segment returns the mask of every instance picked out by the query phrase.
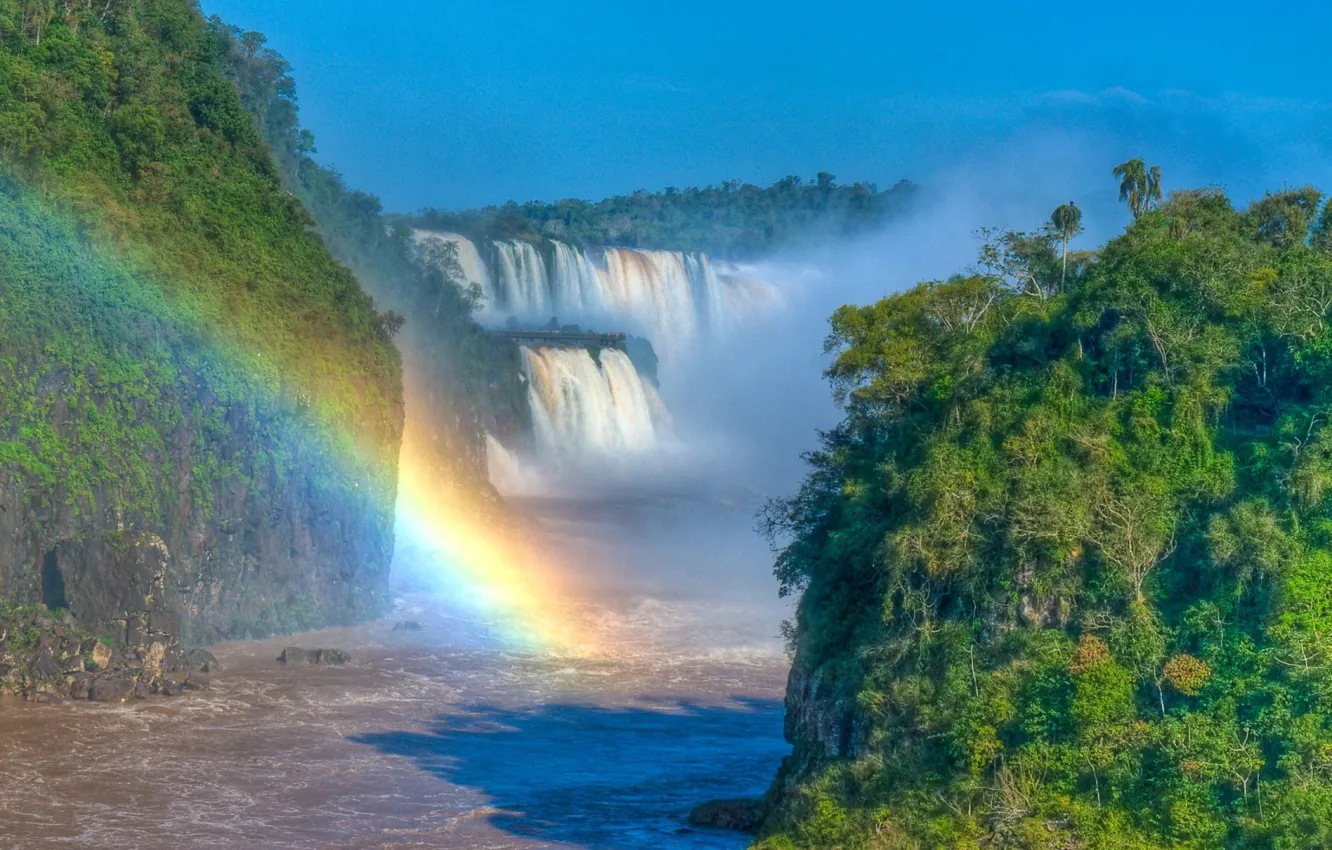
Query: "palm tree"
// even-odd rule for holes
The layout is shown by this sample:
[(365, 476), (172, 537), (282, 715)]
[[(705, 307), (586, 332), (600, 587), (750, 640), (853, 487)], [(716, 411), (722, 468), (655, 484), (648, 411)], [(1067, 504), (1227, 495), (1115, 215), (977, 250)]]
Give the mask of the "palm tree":
[(1135, 219), (1139, 217), (1161, 200), (1161, 166), (1146, 167), (1143, 158), (1133, 158), (1113, 168), (1113, 175), (1121, 180), (1119, 199), (1128, 203), (1129, 208)]
[(1071, 201), (1056, 208), (1051, 214), (1050, 221), (1056, 233), (1062, 240), (1062, 254), (1061, 291), (1064, 287), (1066, 282), (1068, 247), (1069, 240), (1075, 237), (1083, 231), (1081, 224), (1082, 213), (1075, 203)]
[(1146, 192), (1143, 212), (1147, 212), (1154, 204), (1158, 206), (1162, 198), (1161, 188), (1162, 170), (1158, 164), (1149, 168), (1146, 173)]

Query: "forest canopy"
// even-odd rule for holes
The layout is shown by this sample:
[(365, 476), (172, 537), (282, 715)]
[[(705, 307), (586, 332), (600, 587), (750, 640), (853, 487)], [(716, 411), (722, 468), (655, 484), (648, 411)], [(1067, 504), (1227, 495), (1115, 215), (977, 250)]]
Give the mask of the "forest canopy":
[(660, 192), (640, 191), (595, 202), (571, 199), (554, 202), (511, 203), (463, 212), (428, 210), (409, 218), (412, 224), (426, 229), (458, 232), (473, 238), (541, 240), (551, 239), (582, 245), (704, 251), (726, 259), (752, 259), (779, 249), (812, 242), (828, 235), (850, 235), (882, 223), (907, 210), (918, 189), (905, 179), (884, 191), (872, 183), (838, 184), (834, 175), (821, 171), (811, 182), (790, 175), (765, 188), (733, 180), (701, 188), (667, 188)]
[(770, 504), (761, 518), (778, 545), (777, 573), (785, 589), (802, 595), (791, 639), (797, 655), (787, 704), (796, 747), (776, 785), (764, 848), (1303, 848), (1332, 846), (1332, 260), (1332, 213), (1312, 187), (1281, 191), (1239, 210), (1218, 190), (1189, 190), (1161, 199), (1160, 172), (1134, 160), (1115, 170), (1134, 223), (1097, 253), (1062, 254), (1081, 217), (1066, 208), (1035, 234), (990, 234), (974, 272), (918, 285), (870, 305), (841, 307), (831, 318), (829, 380), (846, 416), (809, 458), (810, 474), (796, 496)]

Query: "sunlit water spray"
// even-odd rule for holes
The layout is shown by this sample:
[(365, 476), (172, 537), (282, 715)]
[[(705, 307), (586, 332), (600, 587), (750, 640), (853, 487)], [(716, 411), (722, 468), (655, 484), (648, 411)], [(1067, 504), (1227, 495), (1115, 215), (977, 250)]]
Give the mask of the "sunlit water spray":
[(433, 461), (425, 426), (409, 416), (402, 449), (399, 474), (394, 571), (400, 576), (409, 575), (430, 589), (442, 602), (492, 625), (500, 635), (516, 646), (535, 650), (580, 653), (596, 653), (600, 640), (583, 613), (570, 576), (526, 533), (512, 521), (468, 503)]

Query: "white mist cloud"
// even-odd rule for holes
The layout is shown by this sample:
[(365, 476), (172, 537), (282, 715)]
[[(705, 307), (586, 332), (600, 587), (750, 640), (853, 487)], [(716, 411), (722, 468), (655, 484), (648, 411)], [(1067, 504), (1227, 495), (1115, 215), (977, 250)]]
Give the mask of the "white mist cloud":
[[(595, 495), (579, 505), (565, 505), (555, 521), (608, 579), (645, 583), (661, 592), (725, 592), (779, 615), (769, 553), (753, 531), (753, 513), (766, 497), (792, 493), (805, 473), (800, 454), (818, 446), (818, 430), (833, 427), (841, 417), (822, 375), (829, 359), (821, 352), (830, 313), (842, 304), (871, 302), (920, 282), (966, 271), (977, 260), (979, 227), (1030, 230), (1040, 227), (1057, 205), (1073, 200), (1083, 209), (1086, 232), (1072, 247), (1092, 248), (1117, 235), (1129, 220), (1110, 170), (1133, 155), (1163, 166), (1166, 189), (1223, 184), (1241, 206), (1268, 188), (1319, 181), (1329, 173), (1322, 147), (1291, 128), (1313, 126), (1328, 114), (1312, 106), (1293, 121), (1294, 108), (1261, 102), (1213, 100), (1178, 91), (1149, 94), (1111, 88), (1100, 92), (1053, 92), (1013, 106), (1021, 116), (996, 121), (996, 130), (921, 178), (923, 201), (917, 210), (876, 232), (852, 238), (819, 239), (810, 247), (773, 256), (758, 264), (755, 274), (782, 289), (784, 306), (720, 339), (704, 339), (662, 363), (661, 395), (673, 414), (678, 444), (587, 484)], [(1282, 116), (1283, 125), (1256, 133), (1229, 117), (1233, 108)]]

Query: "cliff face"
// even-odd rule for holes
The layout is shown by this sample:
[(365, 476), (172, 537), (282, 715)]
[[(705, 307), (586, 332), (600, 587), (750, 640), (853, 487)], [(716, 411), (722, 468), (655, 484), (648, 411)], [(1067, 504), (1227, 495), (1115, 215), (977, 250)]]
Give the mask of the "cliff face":
[(90, 18), (68, 4), (35, 20), (0, 3), (0, 627), (10, 606), (39, 602), (71, 613), (71, 626), (124, 642), (124, 623), (137, 612), (184, 620), (172, 633), (196, 642), (358, 620), (381, 609), (386, 599), (398, 454), (403, 424), (400, 359), (390, 340), (393, 327), (312, 232), (312, 219), (282, 187), (275, 165), (220, 65), (226, 46), (187, 0), (125, 0)]
[[(67, 609), (80, 624), (95, 631), (136, 611), (167, 610), (183, 615), (185, 640), (201, 644), (230, 636), (288, 631), (323, 624), (353, 622), (381, 611), (386, 600), (389, 559), (392, 553), (392, 513), (372, 487), (340, 486), (314, 436), (276, 441), (262, 432), (300, 429), (278, 415), (264, 422), (245, 409), (214, 402), (200, 383), (185, 381), (167, 390), (184, 416), (161, 431), (160, 446), (136, 459), (157, 469), (156, 504), (146, 510), (130, 505), (119, 481), (103, 481), (79, 493), (57, 482), (47, 487), (16, 471), (0, 472), (0, 585), (10, 600)], [(69, 381), (50, 380), (48, 396), (35, 398), (38, 404), (52, 402), (46, 422), (54, 435), (77, 437), (79, 415), (61, 399), (74, 392)], [(204, 473), (213, 458), (228, 458), (232, 467), (225, 476)], [(209, 421), (227, 423), (225, 433), (214, 433)], [(142, 426), (153, 430), (163, 424), (146, 420)], [(107, 403), (94, 393), (91, 405)]]
[(220, 46), (219, 62), (268, 144), (285, 187), (313, 215), (315, 227), (330, 253), (354, 271), (361, 285), (390, 316), (403, 357), (405, 393), (412, 422), (416, 462), (428, 463), (439, 488), (452, 490), (453, 502), (490, 513), (502, 509), (488, 481), (485, 433), (504, 438), (520, 435), (530, 418), (518, 347), (487, 332), (472, 316), (479, 305), (456, 266), (452, 271), (416, 243), (411, 226), (384, 214), (379, 199), (347, 186), (339, 173), (309, 157), (315, 137), (300, 125), (296, 86), (288, 61), (266, 45), (263, 35), (230, 27), (215, 18), (209, 25)]
[[(136, 273), (112, 266), (26, 192), (0, 195), (0, 265), (15, 275), (0, 279), (5, 308), (0, 323), (11, 331), (0, 345), (0, 585), (8, 601), (68, 609), (80, 625), (95, 631), (136, 611), (165, 610), (184, 615), (184, 637), (198, 642), (356, 620), (382, 609), (392, 548), (393, 469), (402, 413), (397, 402), (373, 428), (339, 430), (297, 393), (276, 393), (248, 373), (241, 359), (154, 312), (152, 297), (135, 291)], [(16, 269), (22, 258), (44, 253), (48, 260), (41, 268)]]

